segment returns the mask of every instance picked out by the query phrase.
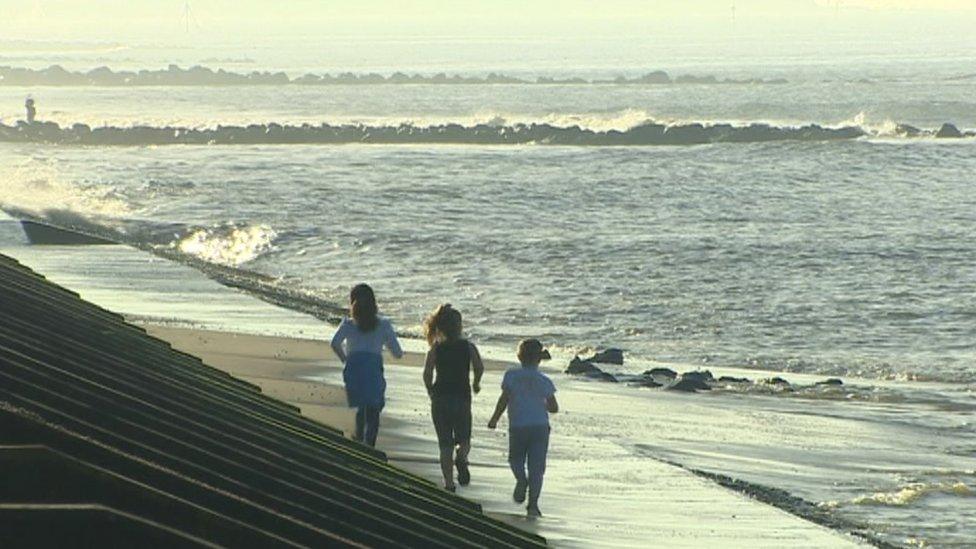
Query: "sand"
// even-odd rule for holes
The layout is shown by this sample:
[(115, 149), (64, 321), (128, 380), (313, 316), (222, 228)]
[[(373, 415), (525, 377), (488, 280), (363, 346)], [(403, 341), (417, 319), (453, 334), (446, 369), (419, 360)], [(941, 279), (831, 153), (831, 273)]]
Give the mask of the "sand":
[[(512, 478), (505, 461), (506, 435), (503, 427), (491, 432), (484, 425), (497, 396), (503, 363), (489, 361), (482, 394), (475, 397), (471, 485), (458, 493), (483, 505), (486, 512), (544, 536), (555, 546), (672, 547), (841, 547), (862, 545), (858, 541), (728, 490), (671, 465), (624, 452), (614, 441), (568, 429), (574, 408), (581, 409), (591, 395), (584, 391), (561, 390), (562, 415), (555, 417), (552, 447), (542, 502), (544, 517), (534, 522), (524, 518), (522, 508), (510, 500)], [(177, 327), (147, 325), (150, 334), (170, 342), (176, 348), (195, 355), (210, 364), (260, 386), (265, 393), (297, 405), (309, 417), (349, 432), (353, 424), (353, 412), (345, 406), (340, 367), (326, 341), (240, 334)], [(436, 445), (421, 379), (422, 356), (410, 352), (401, 360), (387, 359), (388, 400), (377, 445), (393, 463), (440, 484)], [(560, 421), (568, 426), (560, 431)]]

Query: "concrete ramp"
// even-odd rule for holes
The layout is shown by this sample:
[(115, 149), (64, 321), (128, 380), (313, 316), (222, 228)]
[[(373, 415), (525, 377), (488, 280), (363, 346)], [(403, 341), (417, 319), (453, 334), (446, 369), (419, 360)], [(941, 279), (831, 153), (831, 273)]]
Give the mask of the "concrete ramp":
[(302, 417), (294, 407), (263, 395), (258, 388), (179, 352), (114, 314), (84, 301), (5, 256), (0, 256), (0, 459), (5, 471), (19, 470), (18, 480), (0, 491), (0, 517), (0, 523), (22, 533), (30, 529), (17, 524), (56, 524), (61, 516), (68, 525), (77, 515), (64, 510), (36, 520), (27, 507), (87, 505), (105, 517), (104, 541), (93, 546), (108, 546), (137, 524), (154, 524), (182, 540), (232, 547), (306, 546), (513, 547), (544, 545), (544, 540), (484, 515), (479, 506), (441, 490), (431, 483), (388, 464), (382, 453), (344, 438), (340, 432)]

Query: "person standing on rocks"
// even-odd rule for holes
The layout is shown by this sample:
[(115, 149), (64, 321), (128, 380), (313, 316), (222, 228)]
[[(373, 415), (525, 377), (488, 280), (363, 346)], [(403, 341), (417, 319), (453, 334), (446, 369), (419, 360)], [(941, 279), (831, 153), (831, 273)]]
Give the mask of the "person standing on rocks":
[[(472, 416), (471, 409), (472, 394), (480, 393), (480, 382), (484, 372), (484, 365), (477, 347), (463, 336), (461, 313), (448, 303), (438, 307), (425, 321), (426, 337), (430, 347), (426, 357), (423, 378), (428, 393), (431, 399), (431, 414), (437, 436), (440, 453), (439, 457), (446, 490), (455, 492), (453, 468), (457, 467), (457, 483), (464, 487), (470, 483), (470, 474), (468, 457), (471, 447)], [(473, 370), (473, 383), (470, 377)]]
[(25, 102), (26, 116), (26, 122), (29, 124), (33, 124), (35, 121), (36, 111), (34, 98), (28, 97)]

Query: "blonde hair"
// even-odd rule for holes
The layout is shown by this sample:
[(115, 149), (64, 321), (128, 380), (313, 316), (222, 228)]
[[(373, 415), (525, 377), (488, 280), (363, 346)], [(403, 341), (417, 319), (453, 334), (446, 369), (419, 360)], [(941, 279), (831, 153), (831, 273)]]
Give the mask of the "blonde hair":
[(462, 317), (461, 313), (449, 304), (442, 304), (429, 315), (424, 321), (425, 335), (429, 345), (432, 346), (441, 341), (452, 341), (460, 339), (462, 335)]

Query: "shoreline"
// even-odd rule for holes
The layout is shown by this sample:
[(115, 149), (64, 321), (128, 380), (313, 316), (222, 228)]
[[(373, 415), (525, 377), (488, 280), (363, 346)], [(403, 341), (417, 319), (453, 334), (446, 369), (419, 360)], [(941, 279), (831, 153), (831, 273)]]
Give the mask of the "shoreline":
[[(832, 460), (891, 459), (919, 471), (929, 469), (934, 455), (915, 449), (941, 443), (941, 435), (927, 427), (906, 435), (897, 422), (888, 422), (888, 410), (903, 410), (897, 403), (798, 400), (786, 394), (766, 395), (720, 391), (691, 395), (582, 380), (560, 374), (552, 376), (560, 390), (564, 411), (556, 420), (551, 489), (552, 504), (543, 506), (547, 517), (539, 533), (561, 546), (583, 545), (580, 540), (607, 539), (619, 546), (645, 546), (647, 532), (668, 529), (666, 546), (695, 546), (718, 543), (716, 536), (734, 529), (737, 543), (721, 537), (722, 545), (782, 547), (784, 538), (773, 544), (771, 536), (783, 536), (806, 546), (834, 547), (850, 538), (834, 529), (830, 543), (804, 543), (827, 535), (794, 516), (695, 476), (690, 469), (723, 474), (756, 486), (781, 487), (810, 501), (837, 502), (860, 523), (885, 507), (859, 507), (851, 501), (878, 493), (897, 493), (901, 486), (880, 471), (869, 478), (852, 475), (850, 468), (811, 466), (810, 455)], [(333, 328), (217, 284), (183, 265), (145, 258), (137, 251), (113, 246), (104, 248), (60, 249), (57, 261), (40, 260), (52, 251), (22, 252), (37, 269), (84, 296), (145, 326), (147, 320), (161, 320), (189, 335), (187, 344), (197, 345), (221, 332), (229, 339), (209, 351), (252, 377), (255, 383), (277, 385), (278, 397), (293, 402), (312, 418), (350, 431), (353, 415), (345, 406), (340, 369), (327, 342)], [(419, 369), (391, 362), (387, 372), (391, 390), (379, 441), (393, 464), (437, 483), (439, 476), (434, 438)], [(476, 419), (474, 464), (478, 485), (460, 495), (479, 502), (495, 517), (525, 523), (521, 510), (510, 503), (510, 475), (505, 464), (505, 434), (488, 430)], [(496, 372), (488, 372), (474, 410), (478, 418), (497, 396)], [(125, 284), (102, 287), (85, 282), (113, 277), (119, 261), (135, 281), (155, 281), (151, 286)], [(906, 386), (926, 393), (931, 383), (867, 381), (866, 385)], [(687, 524), (688, 516), (709, 517), (720, 529), (702, 533), (699, 523)], [(972, 470), (960, 458), (944, 457), (942, 468)], [(842, 488), (810, 494), (810, 487), (838, 484), (856, 487), (856, 494)], [(865, 437), (852, 446), (842, 434), (850, 431)], [(700, 369), (702, 364), (669, 364), (675, 370)], [(64, 254), (71, 258), (72, 271), (59, 270)], [(425, 347), (423, 340), (405, 340), (404, 348)], [(798, 480), (797, 470), (812, 476), (816, 484)], [(562, 370), (564, 356), (557, 356), (550, 371)], [(276, 334), (249, 337), (241, 328)], [(797, 452), (810, 444), (822, 445), (824, 450)], [(601, 505), (580, 504), (580, 493)], [(955, 398), (968, 398), (959, 386), (954, 387)], [(809, 375), (786, 373), (791, 382)], [(500, 356), (513, 356), (513, 350), (500, 347)], [(917, 444), (888, 443), (906, 437)], [(711, 364), (716, 376), (730, 372)], [(683, 464), (688, 470), (678, 471), (667, 462)], [(255, 342), (251, 350), (241, 345), (246, 339)], [(85, 268), (85, 257), (100, 258)], [(747, 369), (745, 374), (754, 378), (759, 370)], [(291, 349), (306, 346), (304, 354)], [(850, 448), (839, 454), (832, 448)], [(286, 347), (290, 353), (274, 355)]]
[[(627, 490), (631, 495), (618, 501), (619, 494), (606, 501), (613, 518), (632, 530), (636, 523), (647, 524), (650, 530), (668, 528), (674, 529), (662, 544), (672, 546), (717, 542), (740, 546), (775, 547), (787, 539), (814, 547), (858, 546), (862, 543), (843, 531), (823, 527), (781, 509), (727, 489), (714, 482), (652, 457), (623, 456), (611, 443), (607, 448), (644, 480), (611, 491)], [(346, 405), (341, 380), (341, 367), (326, 341), (293, 337), (259, 336), (239, 333), (142, 324), (149, 334), (169, 342), (173, 347), (201, 358), (204, 362), (261, 387), (264, 393), (298, 406), (303, 415), (348, 432), (353, 428), (354, 414)], [(575, 445), (609, 444), (586, 437), (565, 441), (555, 438), (547, 484), (552, 487), (543, 494), (545, 519), (529, 522), (508, 499), (510, 476), (504, 457), (504, 428), (492, 433), (480, 426), (483, 409), (493, 403), (504, 362), (487, 359), (484, 389), (475, 400), (475, 450), (472, 455), (473, 485), (459, 490), (459, 495), (480, 502), (489, 515), (545, 537), (557, 546), (585, 546), (594, 542), (601, 522), (588, 522), (595, 510), (579, 504), (580, 483), (593, 482), (577, 476), (588, 472), (561, 455)], [(412, 351), (404, 359), (387, 361), (387, 375), (390, 382), (388, 410), (384, 412), (378, 445), (392, 463), (439, 485), (436, 445), (426, 412), (420, 373), (423, 356)], [(711, 525), (707, 532), (690, 524), (680, 526), (671, 522), (689, 512), (701, 515), (728, 512), (725, 526)], [(554, 418), (554, 436), (563, 437), (563, 419), (572, 417), (574, 399), (588, 396), (585, 391), (575, 391), (563, 380), (556, 381), (567, 390), (563, 413)], [(636, 547), (646, 534), (619, 531), (617, 545)], [(747, 529), (736, 521), (746, 518), (760, 521)], [(620, 505), (635, 515), (621, 516), (611, 510)], [(673, 518), (661, 521), (663, 512), (670, 512)]]

